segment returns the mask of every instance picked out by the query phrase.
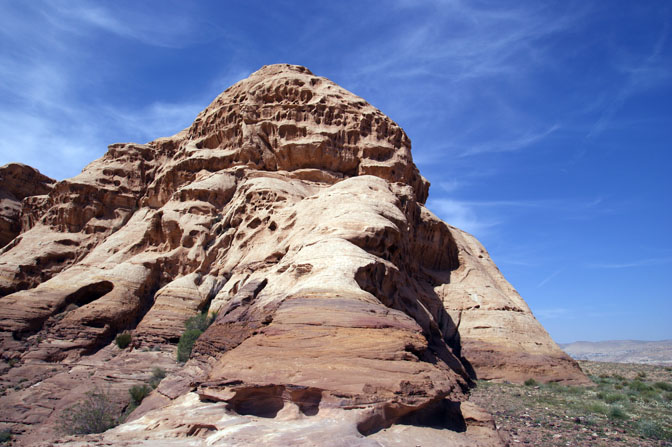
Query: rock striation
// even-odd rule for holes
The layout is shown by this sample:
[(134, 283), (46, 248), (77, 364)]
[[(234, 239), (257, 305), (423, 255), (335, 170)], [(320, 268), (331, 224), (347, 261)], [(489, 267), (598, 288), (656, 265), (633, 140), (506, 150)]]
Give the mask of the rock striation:
[[(35, 189), (22, 200), (20, 232), (0, 252), (0, 339), (3, 357), (15, 367), (3, 367), (0, 420), (17, 434), (21, 446), (55, 438), (62, 411), (95, 386), (110, 388), (119, 413), (128, 403), (127, 386), (146, 380), (153, 366), (161, 366), (170, 373), (119, 428), (82, 440), (72, 439), (69, 445), (199, 445), (395, 445), (402, 440), (424, 439), (423, 445), (501, 445), (490, 418), (467, 400), (474, 378), (585, 382), (578, 365), (557, 347), (475, 238), (441, 221), (424, 206), (430, 186), (412, 162), (410, 139), (397, 124), (359, 97), (301, 66), (268, 65), (223, 92), (183, 132), (145, 144), (113, 144), (104, 156), (88, 165), (79, 176), (56, 183), (35, 175)], [(175, 348), (188, 318), (205, 311), (217, 313), (215, 321), (197, 341), (186, 365), (175, 363)], [(112, 342), (123, 330), (132, 333), (131, 348), (122, 351)]]

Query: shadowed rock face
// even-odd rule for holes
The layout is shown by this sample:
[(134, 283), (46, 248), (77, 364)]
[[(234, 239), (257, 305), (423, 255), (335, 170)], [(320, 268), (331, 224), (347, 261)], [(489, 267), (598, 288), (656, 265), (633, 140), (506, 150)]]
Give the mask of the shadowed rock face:
[[(0, 420), (8, 422), (25, 445), (53, 437), (60, 413), (94, 385), (110, 387), (120, 412), (128, 399), (124, 388), (147, 378), (155, 365), (171, 373), (122, 426), (80, 445), (146, 439), (145, 445), (189, 445), (203, 441), (228, 445), (274, 444), (387, 445), (393, 439), (436, 439), (437, 445), (499, 445), (488, 416), (466, 402), (473, 377), (520, 381), (532, 376), (542, 380), (582, 382), (585, 378), (573, 361), (560, 351), (473, 237), (444, 223), (424, 207), (429, 185), (412, 162), (409, 139), (400, 127), (364, 100), (299, 66), (268, 65), (220, 94), (183, 132), (145, 144), (116, 144), (76, 177), (57, 183), (38, 200), (23, 199), (22, 230), (0, 253), (0, 340), (3, 358), (19, 361), (13, 369), (4, 368), (3, 385), (33, 385), (0, 396)], [(171, 360), (186, 319), (208, 309), (218, 317), (195, 344), (191, 359), (183, 367)], [(125, 329), (133, 333), (132, 349), (122, 352), (111, 341)], [(86, 387), (76, 378), (89, 371)]]

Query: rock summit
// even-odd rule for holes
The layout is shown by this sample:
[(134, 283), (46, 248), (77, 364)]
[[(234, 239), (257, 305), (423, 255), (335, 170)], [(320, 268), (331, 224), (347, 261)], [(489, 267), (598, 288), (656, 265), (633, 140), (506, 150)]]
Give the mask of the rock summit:
[[(95, 389), (106, 389), (118, 414), (129, 411), (128, 387), (146, 383), (157, 366), (168, 374), (121, 425), (102, 434), (68, 439), (66, 445), (409, 445), (501, 445), (490, 416), (467, 400), (475, 379), (585, 382), (578, 365), (559, 349), (474, 237), (440, 220), (424, 206), (430, 186), (412, 162), (410, 138), (394, 121), (359, 97), (301, 66), (268, 65), (223, 92), (182, 132), (144, 144), (116, 144), (74, 178), (56, 182), (21, 164), (1, 167), (0, 264), (0, 342), (2, 349), (0, 424), (14, 433), (17, 445), (47, 445), (61, 436), (63, 412)], [(187, 320), (203, 311), (217, 316), (196, 342), (186, 364), (176, 363), (175, 350)], [(124, 331), (131, 335), (130, 345), (122, 350), (113, 340)]]

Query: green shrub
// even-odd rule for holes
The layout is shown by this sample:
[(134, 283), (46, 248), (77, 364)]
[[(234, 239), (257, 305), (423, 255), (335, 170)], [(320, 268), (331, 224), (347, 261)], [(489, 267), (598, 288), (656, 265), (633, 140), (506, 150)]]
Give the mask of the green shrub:
[(532, 378), (528, 378), (524, 383), (525, 386), (535, 386), (538, 384), (536, 380)]
[(664, 391), (672, 391), (672, 384), (671, 384), (667, 382), (656, 382), (655, 384), (654, 382), (654, 387)]
[(597, 397), (602, 400), (609, 404), (624, 400), (626, 400), (626, 395), (618, 393), (607, 393), (601, 392), (597, 394)]
[(621, 407), (614, 406), (610, 408), (609, 413), (608, 415), (610, 419), (615, 419), (624, 420), (628, 418), (628, 416), (625, 412)]
[(649, 389), (651, 390), (646, 390), (640, 393), (640, 397), (646, 402), (648, 402), (652, 400), (661, 400), (661, 397), (657, 391), (653, 389)]
[(213, 323), (216, 318), (216, 313), (208, 314), (206, 311), (188, 319), (185, 323), (185, 331), (181, 336), (177, 348), (177, 358), (178, 362), (186, 362), (189, 358), (195, 342), (202, 333)]
[(592, 401), (593, 402), (588, 402), (585, 404), (585, 408), (588, 412), (596, 414), (608, 414), (609, 410), (606, 405), (600, 402)]
[(177, 360), (182, 363), (188, 360), (192, 351), (194, 343), (202, 333), (202, 331), (195, 329), (191, 329), (185, 331), (180, 338), (178, 343), (177, 350)]
[(570, 394), (579, 395), (584, 394), (586, 390), (584, 387), (578, 386), (568, 386), (562, 388), (566, 389), (564, 390)]
[(188, 319), (185, 323), (185, 330), (199, 330), (203, 332), (213, 323), (216, 317), (216, 313), (207, 314), (207, 311), (198, 314), (195, 316)]
[(4, 444), (10, 442), (12, 437), (11, 431), (7, 430), (4, 430), (0, 431), (0, 443)]
[(129, 390), (130, 397), (131, 395), (132, 402), (135, 406), (139, 405), (146, 396), (149, 395), (152, 389), (148, 386), (143, 384), (144, 385), (133, 385)]
[(650, 438), (662, 440), (672, 440), (672, 434), (670, 431), (666, 430), (660, 425), (654, 421), (650, 420), (642, 420), (638, 422), (637, 426), (639, 430), (645, 437)]
[(639, 380), (634, 380), (628, 384), (628, 387), (632, 390), (639, 392), (649, 391), (653, 389), (650, 385), (646, 384)]
[(166, 377), (166, 371), (159, 367), (155, 367), (152, 371), (152, 376), (149, 382), (150, 386), (155, 389), (158, 386), (162, 379)]
[(124, 332), (116, 336), (115, 341), (115, 342), (120, 349), (124, 349), (129, 346), (130, 343), (132, 339), (132, 337), (130, 333), (126, 331), (124, 331)]
[(97, 388), (86, 393), (85, 399), (81, 402), (65, 410), (61, 417), (62, 429), (65, 433), (73, 435), (82, 434), (101, 433), (117, 425), (119, 421), (115, 415), (116, 410), (109, 393)]

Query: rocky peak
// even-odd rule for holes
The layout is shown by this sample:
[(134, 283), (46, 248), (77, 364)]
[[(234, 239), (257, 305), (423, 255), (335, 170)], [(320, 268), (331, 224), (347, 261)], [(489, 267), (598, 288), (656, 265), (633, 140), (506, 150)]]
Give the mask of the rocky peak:
[(188, 170), (209, 169), (204, 162), (222, 169), (237, 166), (258, 170), (291, 172), (297, 178), (334, 182), (341, 178), (362, 175), (375, 175), (391, 182), (399, 182), (412, 186), (419, 201), (423, 204), (427, 197), (429, 184), (419, 173), (412, 160), (410, 139), (398, 125), (364, 100), (323, 77), (315, 76), (306, 67), (284, 64), (265, 66), (223, 92), (198, 116), (190, 127), (170, 138), (158, 140), (154, 145), (164, 149), (170, 160), (157, 181), (165, 177), (176, 178), (175, 170), (186, 166)]
[[(435, 445), (501, 445), (490, 419), (467, 401), (473, 378), (582, 382), (586, 380), (576, 364), (556, 346), (512, 286), (505, 280), (478, 240), (438, 219), (424, 205), (429, 186), (412, 162), (409, 139), (399, 126), (361, 98), (300, 66), (273, 65), (264, 67), (220, 94), (183, 132), (145, 144), (116, 144), (75, 177), (57, 183), (43, 195), (23, 198), (20, 233), (0, 251), (0, 353), (15, 367), (0, 367), (0, 422), (20, 435), (19, 446), (54, 439), (63, 410), (84, 398), (93, 386), (109, 389), (117, 415), (128, 408), (128, 388), (150, 379), (152, 368), (162, 366), (169, 374), (119, 429), (69, 445), (112, 445), (145, 440), (144, 445), (164, 445), (167, 438), (179, 445), (267, 445), (407, 445), (419, 438), (436, 440)], [(176, 346), (188, 319), (208, 310), (218, 315), (196, 342), (186, 364), (176, 363)], [(131, 344), (122, 350), (113, 340), (128, 331)], [(395, 430), (395, 423), (414, 428)], [(435, 423), (448, 430), (430, 428)]]

